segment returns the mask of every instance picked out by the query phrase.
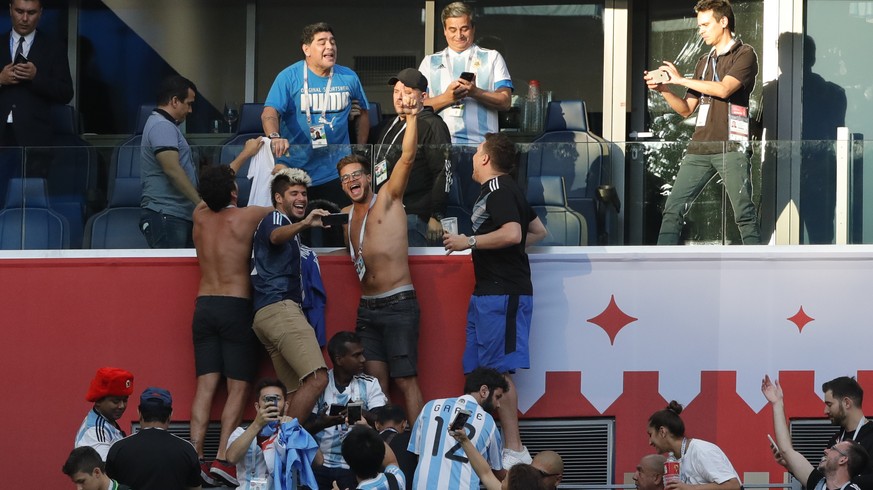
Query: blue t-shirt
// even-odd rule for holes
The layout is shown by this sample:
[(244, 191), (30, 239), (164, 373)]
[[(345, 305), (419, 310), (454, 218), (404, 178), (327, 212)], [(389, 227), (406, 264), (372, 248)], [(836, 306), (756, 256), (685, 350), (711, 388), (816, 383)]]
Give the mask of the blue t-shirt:
[(277, 228), (291, 224), (290, 218), (277, 210), (262, 219), (255, 232), (253, 243), (253, 268), (251, 274), (251, 281), (253, 289), (253, 299), (254, 311), (274, 303), (288, 299), (300, 304), (302, 300), (301, 260), (299, 236), (297, 235), (287, 242), (275, 245), (270, 242), (270, 234)]
[(157, 159), (157, 154), (163, 151), (173, 150), (178, 152), (180, 165), (191, 184), (196, 188), (198, 184), (195, 168), (190, 148), (179, 128), (166, 112), (157, 110), (152, 112), (144, 127), (141, 144), (141, 174), (142, 190), (141, 207), (178, 218), (191, 221), (195, 204), (172, 184)]
[[(367, 110), (368, 103), (359, 78), (353, 70), (340, 65), (334, 65), (329, 96), (325, 94), (328, 78), (315, 75), (302, 60), (284, 69), (278, 74), (268, 94), (264, 105), (276, 109), (280, 117), (280, 132), (291, 144), (289, 157), (278, 157), (278, 162), (293, 167), (302, 168), (311, 176), (313, 185), (320, 185), (339, 178), (335, 167), (338, 160), (350, 153), (348, 120), (352, 99), (357, 99), (361, 108)], [(313, 149), (306, 114), (306, 108), (303, 104), (303, 67), (308, 71), (308, 84), (311, 103), (310, 112), (312, 125), (323, 125), (329, 146)], [(325, 121), (319, 121), (326, 106)]]

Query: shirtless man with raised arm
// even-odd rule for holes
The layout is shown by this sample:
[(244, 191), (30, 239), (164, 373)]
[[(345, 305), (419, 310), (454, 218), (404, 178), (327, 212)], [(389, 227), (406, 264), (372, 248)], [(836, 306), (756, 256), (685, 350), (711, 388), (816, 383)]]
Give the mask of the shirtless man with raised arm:
[(225, 453), (228, 439), (232, 431), (239, 425), (250, 385), (256, 373), (258, 342), (251, 329), (252, 315), (250, 284), (250, 262), (253, 234), (260, 220), (271, 212), (272, 208), (255, 206), (236, 208), (238, 191), (235, 181), (235, 173), (243, 163), (256, 154), (262, 143), (259, 137), (247, 141), (241, 153), (229, 166), (208, 167), (202, 172), (198, 190), (202, 200), (193, 212), (193, 234), (201, 275), (192, 328), (194, 345), (197, 386), (191, 413), (191, 438), (199, 457), (203, 459), (203, 444), (213, 398), (223, 375), (227, 378), (227, 399), (222, 413), (219, 445), (215, 463), (201, 463), (201, 478), (208, 484), (227, 482), (236, 487), (235, 466), (226, 464)]
[(410, 87), (405, 87), (400, 111), (406, 116), (407, 126), (402, 143), (402, 152), (389, 179), (382, 187), (378, 195), (374, 194), (370, 174), (370, 163), (361, 156), (351, 155), (339, 161), (337, 167), (343, 189), (353, 204), (343, 210), (350, 214), (346, 234), (353, 262), (361, 283), (362, 296), (359, 304), (356, 330), (365, 348), (365, 371), (378, 379), (384, 393), (389, 393), (389, 376), (394, 379), (403, 394), (408, 413), (417, 414), (423, 405), (422, 396), (417, 380), (417, 347), (420, 313), (408, 264), (407, 219), (402, 200), (415, 157), (417, 142), (417, 117), (422, 108), (422, 94)]

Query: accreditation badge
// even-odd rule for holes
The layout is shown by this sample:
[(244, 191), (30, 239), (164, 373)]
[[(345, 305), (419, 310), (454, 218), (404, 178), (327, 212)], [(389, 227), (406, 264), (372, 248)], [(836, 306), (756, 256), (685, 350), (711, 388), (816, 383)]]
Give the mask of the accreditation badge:
[(327, 137), (324, 124), (318, 124), (316, 125), (310, 125), (309, 132), (310, 130), (310, 137), (313, 148), (319, 148), (327, 146)]
[(362, 281), (366, 272), (366, 266), (363, 259), (362, 254), (362, 250), (359, 249), (357, 256), (354, 262), (355, 269), (359, 279), (359, 281)]
[(740, 141), (744, 142), (749, 141), (749, 137), (750, 133), (749, 128), (749, 112), (747, 107), (734, 104), (729, 104), (728, 117), (728, 135), (730, 141)]
[(464, 103), (457, 103), (444, 109), (444, 111), (448, 117), (463, 117), (464, 109)]
[(374, 168), (375, 176), (375, 180), (376, 186), (380, 185), (387, 180), (388, 176), (387, 167), (388, 169), (387, 160), (383, 159), (376, 163)]
[(698, 112), (696, 122), (697, 127), (705, 126), (708, 117), (708, 113), (710, 108), (710, 104), (708, 102), (704, 102), (699, 104), (698, 108)]

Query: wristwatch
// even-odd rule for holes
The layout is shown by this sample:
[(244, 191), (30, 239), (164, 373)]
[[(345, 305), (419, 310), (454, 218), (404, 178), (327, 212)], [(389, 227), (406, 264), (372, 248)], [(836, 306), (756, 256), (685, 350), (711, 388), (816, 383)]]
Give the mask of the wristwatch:
[(277, 132), (272, 132), (274, 133), (270, 133), (269, 136), (270, 139), (280, 138), (282, 136)]
[(469, 236), (468, 239), (467, 243), (469, 248), (471, 249), (475, 249), (477, 242), (476, 237), (474, 236)]

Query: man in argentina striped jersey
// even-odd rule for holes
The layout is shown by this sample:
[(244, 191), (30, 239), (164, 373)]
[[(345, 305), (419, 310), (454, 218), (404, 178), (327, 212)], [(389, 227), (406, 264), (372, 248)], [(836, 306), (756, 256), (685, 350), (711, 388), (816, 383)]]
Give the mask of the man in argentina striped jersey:
[(444, 490), (478, 489), (480, 480), (465, 456), (460, 444), (449, 435), (449, 428), (457, 413), (462, 410), (470, 411), (470, 416), (464, 426), (473, 445), (485, 458), (498, 478), (503, 479), (505, 472), (502, 468), (502, 439), (492, 415), (499, 407), (504, 393), (510, 389), (507, 380), (498, 370), (480, 367), (475, 369), (466, 376), (463, 397), (430, 400), (423, 408), (414, 425), (408, 450), (420, 456), (412, 488), (423, 490), (438, 488)]
[(330, 490), (335, 480), (341, 489), (354, 488), (358, 484), (355, 475), (343, 457), (342, 449), (343, 441), (355, 422), (348, 419), (348, 408), (341, 410), (339, 416), (330, 414), (340, 407), (348, 407), (349, 402), (360, 402), (363, 414), (362, 420), (367, 420), (372, 410), (386, 405), (387, 399), (376, 378), (364, 374), (364, 349), (358, 336), (354, 332), (342, 331), (334, 335), (328, 342), (327, 351), (334, 369), (328, 370), (328, 384), (313, 408), (313, 415), (304, 426), (317, 440), (324, 459), (323, 466), (314, 468), (320, 489)]
[(91, 382), (86, 396), (86, 400), (94, 403), (92, 410), (87, 414), (75, 438), (74, 447), (91, 446), (96, 450), (104, 461), (111, 445), (117, 440), (124, 438), (126, 434), (122, 431), (117, 422), (126, 410), (129, 397), (133, 391), (133, 374), (125, 370), (112, 367), (104, 367), (99, 369)]

